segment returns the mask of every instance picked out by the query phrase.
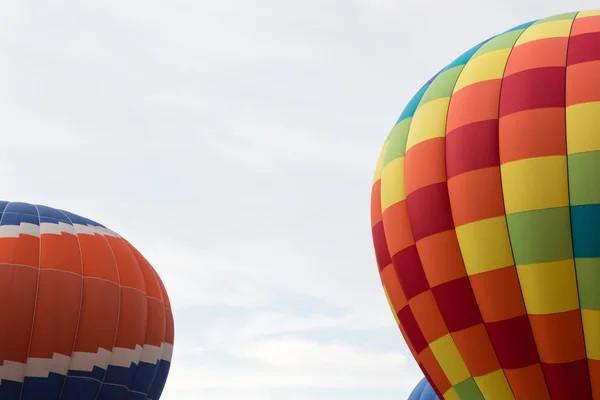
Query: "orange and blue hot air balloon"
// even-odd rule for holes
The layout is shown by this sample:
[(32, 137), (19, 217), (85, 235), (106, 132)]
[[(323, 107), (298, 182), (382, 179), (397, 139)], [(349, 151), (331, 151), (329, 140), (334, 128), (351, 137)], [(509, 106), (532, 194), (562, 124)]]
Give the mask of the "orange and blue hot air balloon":
[(7, 400), (134, 400), (159, 399), (168, 375), (173, 348), (174, 332), (173, 318), (167, 292), (157, 273), (144, 257), (126, 240), (101, 224), (69, 212), (40, 205), (16, 202), (0, 202), (0, 399)]
[(376, 170), (372, 188), (372, 232), (382, 284), (401, 331), (414, 357), (443, 399), (508, 399), (563, 400), (600, 398), (600, 11), (584, 11), (557, 15), (518, 26), (481, 43), (457, 58), (425, 84), (407, 105), (385, 142)]
[(439, 398), (429, 383), (426, 378), (423, 378), (412, 391), (407, 400), (439, 400)]

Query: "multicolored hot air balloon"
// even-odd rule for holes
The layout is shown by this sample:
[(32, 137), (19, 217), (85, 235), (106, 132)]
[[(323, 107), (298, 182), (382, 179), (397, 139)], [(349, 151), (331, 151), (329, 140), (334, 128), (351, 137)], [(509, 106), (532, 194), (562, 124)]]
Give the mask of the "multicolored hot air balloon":
[(413, 354), (440, 397), (450, 399), (600, 399), (600, 11), (583, 11), (554, 16), (516, 27), (479, 44), (445, 67), (420, 89), (402, 113), (382, 149), (372, 188), (372, 232), (381, 280), (400, 329)]
[(414, 389), (409, 396), (407, 400), (439, 400), (439, 399), (435, 392), (429, 383), (426, 378), (423, 378), (417, 385)]
[(0, 399), (5, 400), (102, 400), (156, 400), (160, 398), (169, 370), (174, 338), (173, 318), (167, 293), (156, 271), (131, 244), (111, 230), (89, 219), (64, 211), (44, 206), (15, 202), (0, 202)]

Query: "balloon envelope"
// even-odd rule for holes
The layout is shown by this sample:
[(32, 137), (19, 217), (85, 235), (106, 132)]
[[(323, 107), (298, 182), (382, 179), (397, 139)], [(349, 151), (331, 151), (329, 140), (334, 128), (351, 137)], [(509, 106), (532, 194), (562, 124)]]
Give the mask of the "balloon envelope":
[(407, 400), (439, 400), (439, 398), (429, 383), (426, 378), (423, 378), (417, 385), (414, 389), (409, 396)]
[(379, 273), (392, 309), (409, 348), (434, 387), (446, 398), (534, 399), (600, 399), (600, 185), (600, 11), (587, 11), (558, 15), (518, 26), (475, 46), (448, 65), (423, 86), (410, 101), (390, 133), (379, 158), (372, 189), (372, 230)]
[(0, 399), (12, 400), (47, 399), (99, 400), (132, 399), (159, 399), (168, 375), (174, 339), (173, 319), (167, 293), (155, 270), (131, 244), (111, 230), (89, 219), (64, 211), (40, 205), (0, 201)]

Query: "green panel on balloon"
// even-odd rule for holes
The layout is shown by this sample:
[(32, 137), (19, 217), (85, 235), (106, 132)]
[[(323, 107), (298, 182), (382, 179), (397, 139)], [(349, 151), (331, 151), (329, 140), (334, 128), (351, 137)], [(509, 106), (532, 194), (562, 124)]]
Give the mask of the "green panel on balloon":
[(534, 264), (565, 260), (573, 257), (570, 223), (570, 216), (569, 207), (559, 207), (555, 208), (529, 211), (506, 215), (515, 262), (517, 265)]
[(451, 96), (457, 80), (465, 65), (459, 65), (441, 73), (431, 84), (421, 100), (419, 107), (437, 99)]
[(579, 153), (568, 155), (569, 192), (571, 205), (597, 204), (600, 203), (600, 185), (596, 184), (600, 181), (600, 151), (592, 151)]
[(600, 291), (598, 287), (598, 282), (600, 282), (600, 258), (576, 258), (576, 269), (578, 284), (580, 304), (581, 309), (600, 310)]
[(539, 20), (534, 23), (533, 25), (538, 25), (547, 22), (563, 20), (571, 20), (575, 18), (577, 16), (578, 12), (567, 12), (569, 13), (565, 13), (545, 18)]
[(384, 157), (383, 166), (385, 166), (395, 159), (402, 157), (405, 155), (407, 140), (412, 117), (402, 121), (394, 126), (388, 137), (388, 141)]
[(503, 49), (508, 49), (513, 47), (515, 43), (518, 38), (522, 33), (524, 29), (512, 31), (499, 35), (483, 45), (474, 55), (473, 58), (477, 57), (490, 52)]
[(469, 378), (454, 386), (454, 388), (461, 400), (485, 400), (473, 378)]

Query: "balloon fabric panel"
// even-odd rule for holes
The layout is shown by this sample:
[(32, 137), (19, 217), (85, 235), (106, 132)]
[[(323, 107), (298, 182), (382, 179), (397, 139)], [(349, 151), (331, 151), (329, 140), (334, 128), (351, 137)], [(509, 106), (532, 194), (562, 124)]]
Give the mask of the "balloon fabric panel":
[(423, 378), (417, 385), (414, 389), (409, 396), (407, 400), (439, 400), (439, 398), (429, 383), (426, 378)]
[(563, 14), (522, 25), (475, 46), (433, 77), (414, 96), (391, 131), (379, 157), (372, 188), (371, 219), (376, 258), (385, 293), (409, 348), (440, 398), (449, 399), (583, 399), (600, 398), (600, 297), (597, 290), (600, 273), (600, 70), (600, 11)]
[(12, 202), (0, 202), (0, 340), (0, 399), (16, 399), (97, 399), (159, 399), (168, 375), (174, 339), (172, 314), (165, 289), (153, 268), (125, 239), (98, 223), (71, 213), (40, 205)]

